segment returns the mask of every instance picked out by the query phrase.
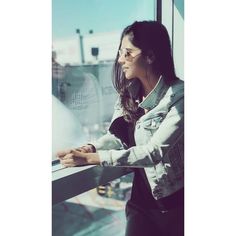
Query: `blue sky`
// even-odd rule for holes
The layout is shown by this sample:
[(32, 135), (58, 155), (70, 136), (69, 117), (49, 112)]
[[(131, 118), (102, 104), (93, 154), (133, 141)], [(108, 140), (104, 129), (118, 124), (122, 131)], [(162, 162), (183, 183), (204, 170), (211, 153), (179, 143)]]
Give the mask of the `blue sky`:
[(87, 34), (90, 29), (94, 29), (94, 32), (104, 32), (109, 31), (120, 30), (129, 24), (136, 20), (150, 20), (154, 19), (154, 0), (52, 0), (52, 33), (54, 39), (65, 38), (75, 36), (75, 31), (78, 27), (83, 35)]

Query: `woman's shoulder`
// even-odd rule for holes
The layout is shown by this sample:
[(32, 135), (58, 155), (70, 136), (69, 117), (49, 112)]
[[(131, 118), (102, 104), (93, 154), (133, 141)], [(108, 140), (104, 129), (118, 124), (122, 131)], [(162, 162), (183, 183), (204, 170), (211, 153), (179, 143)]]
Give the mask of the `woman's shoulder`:
[(177, 79), (179, 80), (175, 81), (172, 85), (170, 85), (165, 94), (162, 100), (162, 105), (165, 104), (168, 108), (168, 109), (178, 102), (179, 101), (183, 101), (184, 97), (184, 81)]
[(184, 81), (179, 79), (176, 81), (171, 85), (170, 86), (168, 90), (167, 91), (166, 96), (170, 96), (173, 97), (177, 95), (180, 96), (184, 96)]
[(172, 88), (174, 92), (184, 92), (184, 81), (180, 79), (178, 79), (172, 86)]

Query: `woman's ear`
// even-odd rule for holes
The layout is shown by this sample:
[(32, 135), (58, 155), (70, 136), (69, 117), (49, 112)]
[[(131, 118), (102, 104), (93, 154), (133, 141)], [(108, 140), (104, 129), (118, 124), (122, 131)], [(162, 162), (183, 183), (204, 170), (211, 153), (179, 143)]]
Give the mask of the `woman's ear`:
[(152, 64), (154, 62), (155, 58), (155, 56), (153, 52), (151, 50), (146, 57), (146, 60), (148, 64)]
[(152, 64), (154, 62), (149, 58), (147, 56), (147, 62), (148, 64)]

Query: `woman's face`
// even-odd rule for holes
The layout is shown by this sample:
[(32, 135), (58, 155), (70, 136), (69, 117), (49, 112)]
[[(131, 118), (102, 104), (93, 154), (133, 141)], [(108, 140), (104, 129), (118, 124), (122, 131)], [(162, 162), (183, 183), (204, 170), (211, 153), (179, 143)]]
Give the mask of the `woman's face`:
[(145, 77), (146, 73), (147, 64), (142, 55), (142, 54), (141, 50), (133, 45), (130, 40), (128, 35), (127, 35), (122, 38), (121, 46), (119, 52), (120, 57), (119, 55), (118, 63), (122, 66), (122, 70), (125, 75), (126, 79), (141, 78)]

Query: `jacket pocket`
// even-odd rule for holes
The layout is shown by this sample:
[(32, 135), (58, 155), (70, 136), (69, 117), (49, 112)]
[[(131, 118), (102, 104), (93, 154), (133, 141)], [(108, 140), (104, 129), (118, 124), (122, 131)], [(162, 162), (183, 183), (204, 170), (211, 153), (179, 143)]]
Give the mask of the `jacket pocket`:
[(143, 128), (149, 130), (153, 130), (153, 131), (157, 130), (164, 119), (166, 115), (166, 113), (159, 113), (154, 116), (150, 117), (146, 120), (143, 121)]

